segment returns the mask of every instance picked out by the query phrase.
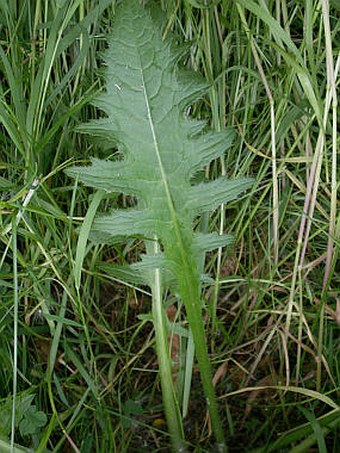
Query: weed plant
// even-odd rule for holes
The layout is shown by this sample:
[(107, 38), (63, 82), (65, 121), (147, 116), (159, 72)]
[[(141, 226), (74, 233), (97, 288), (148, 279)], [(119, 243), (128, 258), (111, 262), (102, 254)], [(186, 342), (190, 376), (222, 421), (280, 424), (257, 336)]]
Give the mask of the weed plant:
[[(234, 246), (209, 251), (202, 266), (211, 279), (202, 283), (206, 339), (223, 431), (230, 451), (307, 451), (336, 452), (339, 441), (339, 353), (339, 263), (338, 139), (339, 5), (337, 1), (252, 1), (165, 0), (144, 2), (161, 28), (164, 40), (170, 38), (181, 47), (179, 65), (201, 74), (210, 86), (206, 95), (186, 109), (189, 117), (206, 121), (214, 131), (236, 130), (234, 141), (228, 152), (196, 175), (197, 181), (250, 176), (255, 179), (250, 196), (241, 196), (196, 220), (195, 231), (233, 234)], [(90, 157), (111, 158), (114, 151), (107, 141), (79, 134), (78, 125), (103, 116), (90, 102), (104, 90), (102, 54), (114, 26), (116, 3), (110, 0), (39, 0), (1, 1), (0, 6), (0, 289), (0, 451), (169, 451), (170, 442), (161, 395), (149, 288), (141, 281), (131, 281), (123, 271), (119, 276), (107, 272), (113, 264), (124, 267), (139, 260), (146, 250), (143, 241), (129, 238), (106, 246), (85, 240), (96, 212), (135, 207), (135, 198), (115, 192), (107, 198), (69, 178), (63, 170), (71, 165), (89, 165)], [(173, 381), (180, 395), (181, 420), (189, 451), (214, 451), (215, 447), (192, 346), (185, 310), (177, 305), (178, 300), (170, 293), (163, 298), (172, 333), (166, 341), (174, 362)]]

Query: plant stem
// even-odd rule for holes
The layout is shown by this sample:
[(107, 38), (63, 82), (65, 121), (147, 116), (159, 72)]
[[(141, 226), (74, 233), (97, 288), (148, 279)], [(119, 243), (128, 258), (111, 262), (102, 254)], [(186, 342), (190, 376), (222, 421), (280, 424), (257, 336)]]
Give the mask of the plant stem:
[[(162, 292), (161, 273), (160, 269), (155, 269), (152, 290), (152, 312), (155, 332), (156, 346), (161, 384), (164, 409), (168, 427), (170, 433), (173, 450), (176, 452), (185, 452), (184, 433), (180, 411), (172, 377), (172, 368), (168, 345), (167, 324), (162, 302)], [(157, 240), (153, 241), (153, 253), (158, 255), (160, 251)]]
[(217, 404), (212, 378), (212, 372), (208, 353), (202, 313), (201, 302), (199, 296), (199, 281), (191, 267), (187, 265), (187, 272), (186, 277), (182, 283), (181, 293), (186, 309), (188, 321), (192, 331), (201, 378), (205, 396), (211, 421), (212, 429), (218, 444), (218, 451), (225, 452), (227, 451), (225, 439)]

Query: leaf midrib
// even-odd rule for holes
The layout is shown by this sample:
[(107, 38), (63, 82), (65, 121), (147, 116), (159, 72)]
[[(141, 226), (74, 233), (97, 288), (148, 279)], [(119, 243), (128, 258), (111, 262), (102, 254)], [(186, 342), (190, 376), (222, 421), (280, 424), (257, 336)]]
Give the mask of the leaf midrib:
[(186, 255), (184, 252), (183, 242), (175, 208), (173, 202), (169, 185), (167, 176), (164, 167), (162, 160), (155, 127), (155, 123), (151, 111), (148, 94), (145, 82), (143, 67), (140, 54), (139, 55), (140, 69), (142, 82), (142, 86), (146, 109), (147, 111), (147, 116), (152, 136), (155, 151), (161, 174), (163, 184), (166, 196), (170, 214), (175, 228), (174, 228), (178, 243), (182, 260), (182, 262), (187, 264)]

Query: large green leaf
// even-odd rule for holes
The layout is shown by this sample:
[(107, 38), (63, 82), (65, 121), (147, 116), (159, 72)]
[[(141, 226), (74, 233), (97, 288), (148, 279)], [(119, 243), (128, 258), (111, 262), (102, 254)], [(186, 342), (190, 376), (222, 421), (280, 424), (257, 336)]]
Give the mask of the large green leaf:
[[(110, 46), (105, 56), (106, 70), (106, 91), (96, 99), (96, 105), (105, 112), (106, 118), (94, 121), (81, 127), (82, 131), (103, 136), (118, 146), (123, 156), (122, 160), (113, 162), (94, 159), (90, 167), (74, 167), (67, 170), (69, 175), (76, 176), (86, 185), (109, 192), (120, 192), (137, 196), (138, 203), (135, 209), (114, 212), (107, 216), (96, 218), (93, 227), (93, 233), (104, 242), (114, 236), (144, 236), (150, 238), (156, 237), (163, 243), (165, 256), (173, 261), (177, 268), (182, 268), (184, 255), (187, 261), (192, 254), (194, 234), (192, 228), (193, 219), (198, 213), (211, 210), (221, 203), (231, 201), (253, 184), (250, 179), (229, 180), (222, 178), (212, 182), (195, 186), (191, 185), (192, 176), (212, 160), (221, 156), (232, 143), (233, 132), (229, 130), (218, 133), (211, 131), (204, 133), (205, 123), (187, 119), (183, 112), (187, 104), (202, 94), (207, 86), (197, 75), (189, 72), (180, 72), (176, 67), (176, 60), (169, 44), (162, 41), (160, 31), (154, 25), (147, 11), (139, 7), (135, 1), (126, 1), (118, 11), (113, 32), (110, 38)], [(204, 238), (201, 234), (200, 241), (203, 250), (211, 249), (209, 236), (204, 247)]]
[[(214, 159), (221, 157), (232, 142), (233, 132), (229, 130), (217, 133), (212, 131), (206, 132), (206, 123), (188, 119), (184, 112), (187, 105), (203, 94), (208, 87), (197, 74), (180, 71), (177, 66), (177, 56), (168, 42), (163, 42), (160, 30), (153, 22), (149, 13), (140, 6), (136, 0), (125, 0), (117, 11), (112, 35), (109, 40), (109, 48), (105, 55), (106, 71), (106, 91), (97, 98), (95, 105), (105, 113), (106, 117), (81, 126), (82, 131), (103, 137), (120, 151), (120, 159), (114, 162), (95, 159), (90, 167), (73, 167), (66, 172), (86, 185), (108, 192), (120, 192), (135, 196), (137, 200), (135, 208), (115, 211), (108, 215), (98, 217), (93, 221), (92, 236), (105, 242), (124, 237), (143, 237), (147, 242), (147, 251), (151, 252), (129, 270), (125, 267), (120, 270), (116, 267), (107, 270), (118, 278), (126, 278), (134, 283), (144, 282), (149, 284), (156, 299), (161, 300), (161, 289), (168, 284), (182, 299), (193, 335), (204, 390), (209, 408), (213, 430), (219, 443), (224, 444), (222, 427), (218, 416), (204, 331), (200, 286), (202, 279), (199, 270), (199, 265), (205, 252), (230, 242), (230, 236), (219, 236), (215, 234), (196, 234), (193, 230), (193, 220), (199, 214), (214, 209), (221, 203), (232, 201), (253, 184), (249, 178), (230, 180), (224, 177), (210, 182), (197, 185), (192, 184), (195, 174)], [(160, 335), (155, 339), (158, 343), (167, 341), (161, 309), (153, 309), (155, 326), (159, 322)], [(171, 376), (165, 368), (169, 365), (159, 356), (167, 351), (163, 347), (162, 354), (158, 348), (161, 375), (163, 370), (171, 383)], [(171, 403), (168, 412), (169, 426), (177, 421), (171, 420)], [(172, 407), (174, 415), (177, 408)]]

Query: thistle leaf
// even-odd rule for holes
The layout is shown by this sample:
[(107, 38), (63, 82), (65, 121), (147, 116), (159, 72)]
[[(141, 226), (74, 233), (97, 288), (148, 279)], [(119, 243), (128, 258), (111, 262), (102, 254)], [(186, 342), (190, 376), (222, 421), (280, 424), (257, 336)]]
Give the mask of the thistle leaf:
[(229, 246), (233, 244), (234, 240), (233, 236), (229, 235), (220, 235), (216, 233), (205, 234), (203, 233), (199, 233), (194, 235), (194, 246), (201, 252), (205, 252), (210, 251), (223, 246), (229, 245)]
[[(106, 91), (97, 98), (96, 105), (104, 111), (107, 118), (94, 121), (82, 126), (82, 130), (92, 134), (98, 134), (119, 145), (124, 159), (115, 162), (93, 159), (91, 167), (73, 167), (66, 171), (72, 177), (78, 176), (79, 180), (86, 185), (109, 192), (116, 192), (134, 195), (138, 201), (136, 208), (125, 211), (117, 211), (108, 216), (98, 217), (93, 224), (93, 235), (107, 243), (107, 237), (137, 236), (156, 237), (163, 243), (165, 256), (176, 261), (180, 255), (178, 246), (191, 256), (194, 237), (192, 223), (195, 216), (199, 213), (213, 209), (221, 203), (231, 201), (251, 186), (251, 179), (228, 180), (224, 178), (195, 186), (191, 186), (191, 177), (214, 159), (221, 157), (232, 142), (233, 131), (203, 133), (205, 123), (187, 119), (183, 113), (186, 106), (202, 94), (208, 86), (195, 73), (179, 71), (176, 67), (177, 58), (173, 53), (168, 43), (162, 41), (160, 31), (154, 25), (148, 12), (137, 5), (135, 0), (124, 2), (124, 6), (118, 9), (114, 28), (105, 57), (106, 69)], [(180, 268), (183, 263), (177, 263)]]
[[(192, 184), (195, 174), (214, 159), (221, 157), (231, 144), (233, 132), (229, 130), (222, 132), (205, 131), (205, 122), (188, 119), (184, 112), (187, 106), (202, 95), (208, 86), (197, 74), (179, 71), (177, 67), (178, 53), (174, 53), (169, 43), (162, 40), (161, 32), (153, 22), (148, 11), (142, 8), (136, 0), (124, 0), (118, 8), (108, 50), (105, 55), (105, 70), (106, 90), (95, 101), (96, 106), (104, 112), (106, 117), (81, 126), (82, 131), (105, 138), (109, 143), (117, 146), (121, 154), (121, 160), (114, 162), (94, 159), (90, 167), (72, 167), (66, 173), (77, 178), (86, 185), (109, 192), (120, 192), (133, 195), (137, 200), (136, 207), (123, 210), (116, 210), (109, 215), (99, 216), (93, 222), (92, 233), (98, 240), (102, 237), (104, 242), (129, 236), (145, 238), (148, 255), (128, 268), (111, 267), (109, 272), (118, 274), (136, 282), (148, 283), (153, 292), (153, 313), (162, 379), (171, 385), (171, 367), (166, 351), (167, 336), (164, 327), (164, 313), (161, 308), (162, 290), (167, 285), (179, 295), (185, 305), (187, 318), (192, 332), (204, 390), (209, 408), (212, 426), (218, 443), (224, 446), (224, 436), (218, 413), (205, 338), (200, 290), (202, 281), (208, 278), (199, 274), (200, 263), (205, 252), (232, 242), (230, 237), (214, 234), (196, 234), (193, 230), (193, 222), (197, 214), (216, 208), (219, 204), (229, 202), (251, 187), (251, 180), (247, 178), (229, 180), (224, 177), (211, 182), (196, 185)], [(181, 444), (181, 425), (175, 405), (171, 403), (173, 389), (163, 393), (169, 424), (179, 448)]]
[(124, 161), (115, 161), (115, 162), (96, 159), (92, 159), (92, 165), (87, 167), (73, 167), (66, 170), (67, 174), (72, 177), (78, 177), (79, 181), (86, 185), (99, 190), (103, 190), (108, 193), (112, 193), (116, 192), (134, 195), (138, 195), (138, 188), (134, 186), (128, 171), (128, 162)]
[(206, 183), (202, 183), (195, 186), (191, 187), (188, 196), (186, 207), (191, 210), (196, 214), (212, 210), (222, 203), (226, 203), (235, 199), (244, 191), (252, 186), (253, 182), (251, 178), (241, 178), (234, 180), (227, 180), (224, 176), (214, 181)]
[(93, 233), (104, 233), (112, 237), (117, 236), (145, 236), (152, 235), (154, 228), (154, 223), (150, 218), (146, 210), (136, 210), (133, 209), (129, 210), (120, 210), (116, 211), (109, 216), (99, 216), (93, 223)]

